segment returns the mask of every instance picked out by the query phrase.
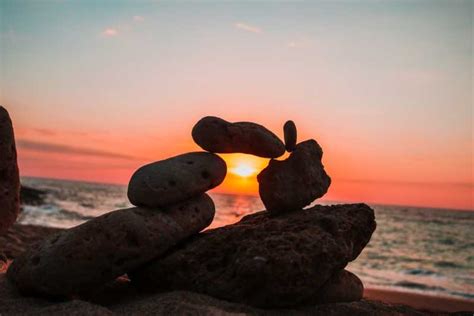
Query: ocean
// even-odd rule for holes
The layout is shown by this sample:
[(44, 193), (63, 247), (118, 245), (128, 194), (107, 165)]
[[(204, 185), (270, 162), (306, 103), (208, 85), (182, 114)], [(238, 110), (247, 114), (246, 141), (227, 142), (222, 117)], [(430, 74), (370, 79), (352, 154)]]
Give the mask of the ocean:
[[(379, 288), (469, 299), (474, 301), (474, 212), (401, 206), (370, 205), (375, 209), (377, 228), (370, 242), (357, 259), (348, 265), (347, 269), (357, 274), (362, 280), (365, 287)], [(27, 186), (47, 191), (44, 203), (40, 205), (25, 205), (19, 219), (19, 223), (67, 228), (72, 227), (97, 216), (113, 210), (131, 206), (126, 197), (126, 186), (24, 177), (21, 182)], [(210, 193), (216, 205), (216, 216), (210, 228), (222, 226), (236, 222), (243, 216), (264, 209), (259, 197)]]

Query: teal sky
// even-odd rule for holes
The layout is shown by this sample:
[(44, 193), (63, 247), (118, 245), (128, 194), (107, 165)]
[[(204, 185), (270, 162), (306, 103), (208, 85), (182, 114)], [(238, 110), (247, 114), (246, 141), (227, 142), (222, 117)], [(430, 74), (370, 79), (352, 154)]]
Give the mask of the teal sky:
[[(334, 177), (342, 180), (466, 184), (472, 194), (473, 172), (472, 140), (473, 102), (473, 1), (327, 1), (257, 2), (245, 1), (220, 3), (208, 1), (181, 2), (151, 1), (3, 1), (0, 5), (0, 103), (9, 109), (16, 122), (17, 137), (25, 144), (37, 143), (74, 146), (151, 159), (193, 148), (189, 135), (192, 124), (204, 115), (217, 115), (232, 120), (252, 120), (262, 123), (281, 135), (281, 126), (288, 117), (297, 122), (302, 138), (317, 138), (325, 149), (328, 166)], [(36, 165), (49, 166), (46, 161), (53, 163), (51, 148), (56, 148), (55, 154), (69, 154), (58, 147), (19, 145), (20, 161), (27, 174), (38, 175)], [(73, 173), (44, 167), (45, 175), (75, 177)], [(124, 182), (126, 177), (114, 179), (105, 176), (104, 181)], [(126, 175), (134, 166), (126, 165), (121, 172)]]

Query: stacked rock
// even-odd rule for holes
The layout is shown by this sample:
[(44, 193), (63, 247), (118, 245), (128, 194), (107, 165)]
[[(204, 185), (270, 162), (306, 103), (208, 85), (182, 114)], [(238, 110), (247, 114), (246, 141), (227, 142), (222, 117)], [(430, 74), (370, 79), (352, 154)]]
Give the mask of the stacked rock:
[(52, 236), (31, 248), (13, 262), (6, 274), (22, 293), (54, 297), (69, 297), (83, 294), (99, 287), (161, 255), (186, 238), (199, 232), (211, 224), (215, 213), (215, 208), (212, 200), (205, 192), (221, 183), (226, 175), (226, 163), (215, 154), (204, 152), (195, 152), (181, 155), (146, 165), (136, 171), (130, 181), (128, 195), (131, 203), (138, 207), (114, 211), (95, 218), (85, 223)]
[[(305, 207), (326, 193), (331, 183), (322, 163), (322, 149), (314, 139), (297, 143), (296, 125), (291, 120), (284, 124), (284, 143), (268, 129), (256, 123), (246, 122), (231, 123), (216, 117), (204, 117), (193, 127), (192, 137), (206, 152), (187, 153), (140, 167), (131, 177), (128, 188), (128, 198), (136, 207), (111, 212), (53, 236), (36, 245), (15, 260), (8, 271), (8, 277), (22, 292), (57, 297), (80, 295), (126, 273), (138, 287), (154, 290), (190, 290), (223, 299), (268, 308), (310, 304), (330, 303), (361, 300), (364, 286), (358, 277), (344, 269), (349, 262), (355, 260), (369, 241), (376, 226), (373, 209), (364, 204)], [(238, 223), (198, 233), (211, 224), (215, 211), (214, 202), (205, 192), (219, 185), (224, 179), (227, 169), (225, 162), (214, 153), (244, 153), (272, 159), (257, 177), (260, 196), (267, 210), (246, 216)], [(286, 152), (290, 153), (286, 160), (275, 160)]]
[(276, 158), (284, 154), (285, 148), (290, 154), (286, 160), (271, 159), (268, 166), (257, 176), (260, 196), (267, 211), (246, 216), (238, 223), (207, 231), (165, 256), (157, 259), (130, 274), (134, 283), (143, 288), (154, 290), (188, 290), (202, 293), (226, 300), (267, 308), (284, 307), (305, 304), (334, 303), (361, 300), (363, 293), (363, 284), (357, 276), (345, 270), (345, 266), (357, 257), (369, 241), (376, 226), (373, 210), (365, 204), (327, 206), (317, 206), (307, 209), (302, 209), (327, 192), (331, 182), (322, 165), (322, 149), (315, 140), (308, 140), (297, 144), (297, 131), (294, 122), (289, 121), (284, 124), (285, 145), (271, 132), (259, 124), (245, 122), (231, 123), (215, 117), (205, 117), (196, 124), (192, 133), (194, 141), (206, 150), (219, 153), (245, 153), (270, 158)]

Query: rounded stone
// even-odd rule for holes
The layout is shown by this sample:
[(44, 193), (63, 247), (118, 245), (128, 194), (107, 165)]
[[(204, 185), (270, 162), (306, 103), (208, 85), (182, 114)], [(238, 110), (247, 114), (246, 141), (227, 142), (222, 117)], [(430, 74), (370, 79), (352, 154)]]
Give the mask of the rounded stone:
[(207, 116), (197, 122), (192, 131), (192, 136), (195, 142), (203, 149), (211, 152), (220, 153), (243, 153), (268, 158), (275, 158), (283, 155), (285, 151), (285, 147), (282, 141), (273, 133), (262, 125), (250, 122), (238, 122), (232, 123), (217, 117)]
[(50, 297), (69, 297), (82, 294), (101, 286), (161, 255), (180, 242), (204, 229), (212, 222), (215, 212), (214, 203), (208, 195), (204, 194), (196, 198), (158, 210), (154, 209), (136, 208), (122, 209), (105, 214), (80, 225), (48, 237), (40, 243), (34, 245), (14, 260), (7, 272), (8, 279), (24, 294), (33, 294)]
[(324, 304), (357, 301), (361, 300), (363, 296), (364, 288), (362, 281), (354, 274), (346, 270), (341, 270), (334, 273), (330, 278), (319, 290), (315, 297), (314, 301), (320, 304)]
[(295, 149), (297, 141), (297, 131), (296, 126), (294, 122), (290, 120), (288, 120), (284, 125), (284, 135), (285, 147), (288, 152), (292, 152)]
[(322, 150), (318, 143), (314, 140), (308, 140), (297, 145), (295, 149), (290, 155), (288, 159), (281, 161), (275, 160), (271, 160), (268, 166), (260, 172), (257, 178), (259, 185), (259, 193), (263, 203), (268, 211), (274, 213), (280, 213), (300, 209), (308, 205), (318, 198), (323, 196), (327, 191), (331, 183), (331, 179), (326, 173), (323, 165), (321, 161), (322, 157)]
[(128, 197), (131, 203), (136, 206), (157, 207), (169, 205), (197, 196), (219, 185), (224, 179), (227, 171), (227, 167), (225, 161), (217, 155), (206, 152), (193, 152), (180, 155), (170, 158), (145, 165), (138, 169), (131, 178), (128, 188)]
[(17, 156), (12, 122), (8, 113), (4, 107), (0, 106), (0, 236), (7, 232), (8, 228), (16, 221), (19, 211), (19, 199), (20, 185), (19, 172), (17, 162)]

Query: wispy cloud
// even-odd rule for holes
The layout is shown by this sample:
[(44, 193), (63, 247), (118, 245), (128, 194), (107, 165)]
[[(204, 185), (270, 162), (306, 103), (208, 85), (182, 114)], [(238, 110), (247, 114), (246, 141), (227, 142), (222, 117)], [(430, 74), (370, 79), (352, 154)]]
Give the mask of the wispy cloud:
[(34, 141), (30, 140), (18, 139), (16, 143), (18, 148), (37, 151), (40, 152), (54, 153), (69, 154), (73, 154), (87, 156), (94, 156), (108, 158), (113, 158), (133, 160), (140, 160), (141, 158), (136, 157), (122, 154), (104, 151), (91, 148), (77, 147), (66, 145)]
[(144, 21), (144, 17), (143, 16), (135, 15), (134, 17), (133, 15), (133, 20), (137, 22), (141, 22)]
[(119, 33), (117, 29), (113, 28), (108, 28), (104, 29), (101, 33), (103, 36), (108, 37), (113, 37), (118, 35)]
[(235, 28), (236, 28), (243, 31), (255, 33), (259, 34), (263, 32), (262, 29), (256, 26), (240, 22), (238, 22), (234, 24)]

